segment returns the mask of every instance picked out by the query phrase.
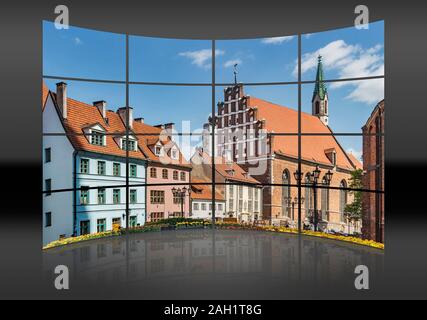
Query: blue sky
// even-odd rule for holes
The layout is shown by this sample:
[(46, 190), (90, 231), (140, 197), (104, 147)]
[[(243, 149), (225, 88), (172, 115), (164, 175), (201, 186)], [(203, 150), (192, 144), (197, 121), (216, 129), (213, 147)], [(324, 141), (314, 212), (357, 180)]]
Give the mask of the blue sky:
[[(125, 39), (123, 35), (72, 27), (67, 30), (55, 30), (53, 23), (43, 22), (43, 74), (48, 75), (115, 80), (125, 80)], [(325, 79), (384, 75), (384, 25), (382, 21), (370, 24), (369, 30), (358, 30), (353, 27), (302, 35), (302, 80), (314, 80), (318, 54), (323, 56)], [(193, 40), (167, 39), (131, 36), (129, 40), (130, 58), (130, 81), (153, 82), (210, 83), (212, 75), (211, 42), (207, 40)], [(237, 62), (238, 82), (262, 82), (293, 81), (297, 79), (296, 69), (297, 61), (297, 36), (284, 36), (271, 38), (244, 40), (217, 40), (216, 45), (216, 81), (220, 83), (233, 82), (233, 66)], [(155, 125), (160, 123), (175, 122), (178, 130), (188, 130), (181, 121), (191, 121), (190, 131), (200, 129), (211, 113), (211, 88), (207, 86), (182, 86), (138, 85), (130, 85), (130, 103), (134, 110), (135, 117), (144, 117), (147, 123)], [(358, 133), (376, 104), (384, 95), (384, 81), (380, 79), (349, 82), (335, 82), (327, 84), (329, 96), (329, 122), (334, 132)], [(89, 103), (101, 99), (106, 100), (109, 108), (114, 110), (125, 104), (125, 89), (123, 85), (68, 81), (69, 96)], [(246, 86), (245, 90), (248, 94), (296, 109), (298, 94), (296, 85), (270, 85), (266, 86)], [(354, 151), (357, 156), (362, 153), (362, 138), (339, 138), (345, 149)], [(313, 84), (303, 84), (302, 89), (302, 110), (310, 113)], [(217, 86), (215, 96), (217, 101), (222, 100), (223, 87)], [(54, 90), (56, 80), (46, 80), (49, 87)]]

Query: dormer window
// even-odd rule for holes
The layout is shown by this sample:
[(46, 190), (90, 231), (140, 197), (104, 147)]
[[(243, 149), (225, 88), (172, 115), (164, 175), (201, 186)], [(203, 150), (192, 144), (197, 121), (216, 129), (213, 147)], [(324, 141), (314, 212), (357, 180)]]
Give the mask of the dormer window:
[(156, 145), (155, 148), (155, 154), (156, 156), (160, 156), (161, 155), (161, 151), (162, 147), (160, 145)]
[(156, 146), (155, 149), (155, 154), (158, 156), (160, 156), (161, 152), (161, 147), (160, 146)]
[(122, 150), (136, 151), (136, 141), (132, 140), (130, 140), (122, 139)]
[(230, 170), (226, 170), (227, 174), (231, 176), (234, 176), (234, 170), (232, 169), (228, 169)]
[(334, 148), (329, 149), (325, 150), (325, 153), (330, 162), (335, 166), (336, 166), (336, 160), (337, 162), (336, 156), (337, 158), (336, 151)]
[(100, 132), (92, 130), (91, 137), (91, 144), (101, 146), (105, 145), (104, 144), (104, 134)]
[(177, 160), (179, 158), (178, 153), (178, 149), (175, 147), (174, 146), (171, 150), (171, 158), (175, 160)]

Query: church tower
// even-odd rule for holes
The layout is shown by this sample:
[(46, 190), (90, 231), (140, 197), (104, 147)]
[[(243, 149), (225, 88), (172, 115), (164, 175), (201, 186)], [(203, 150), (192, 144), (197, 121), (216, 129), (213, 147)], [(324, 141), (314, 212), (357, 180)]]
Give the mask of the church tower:
[(318, 58), (318, 64), (317, 68), (316, 81), (313, 94), (312, 101), (312, 115), (316, 116), (326, 125), (328, 125), (328, 98), (327, 89), (324, 80), (323, 69), (322, 58), (320, 55)]

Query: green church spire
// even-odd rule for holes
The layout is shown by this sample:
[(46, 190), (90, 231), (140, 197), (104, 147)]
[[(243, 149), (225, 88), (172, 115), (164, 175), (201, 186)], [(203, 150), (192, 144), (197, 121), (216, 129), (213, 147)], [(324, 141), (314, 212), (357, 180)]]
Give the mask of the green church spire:
[(320, 54), (318, 57), (318, 62), (316, 78), (316, 83), (314, 89), (312, 100), (312, 103), (317, 95), (319, 95), (320, 100), (324, 100), (326, 93), (327, 95), (327, 90), (326, 86), (324, 82), (324, 77), (323, 70), (322, 57)]

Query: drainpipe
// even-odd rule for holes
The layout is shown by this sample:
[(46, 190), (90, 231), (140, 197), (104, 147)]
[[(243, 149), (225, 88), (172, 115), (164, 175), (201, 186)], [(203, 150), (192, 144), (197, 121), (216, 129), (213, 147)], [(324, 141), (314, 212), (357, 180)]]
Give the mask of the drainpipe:
[(77, 193), (76, 189), (77, 185), (77, 157), (78, 151), (74, 151), (73, 154), (73, 167), (74, 165), (73, 174), (73, 237), (77, 236)]
[(148, 214), (147, 210), (147, 206), (148, 200), (147, 201), (148, 193), (148, 185), (147, 187), (148, 181), (148, 161), (145, 161), (145, 165), (144, 163), (145, 169), (145, 191), (144, 189), (145, 195), (145, 217), (144, 226), (146, 222), (147, 223)]

